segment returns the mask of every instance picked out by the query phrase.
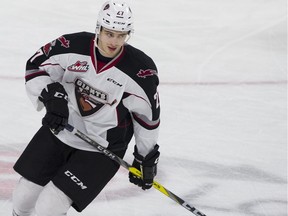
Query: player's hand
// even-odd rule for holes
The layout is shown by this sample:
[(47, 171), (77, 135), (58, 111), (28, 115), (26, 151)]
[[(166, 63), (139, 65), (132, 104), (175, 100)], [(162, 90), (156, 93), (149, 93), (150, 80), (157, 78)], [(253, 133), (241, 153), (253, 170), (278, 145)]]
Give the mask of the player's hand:
[(40, 96), (39, 95), (39, 100), (43, 102), (46, 108), (46, 114), (42, 120), (42, 125), (46, 125), (47, 126), (57, 134), (62, 130), (64, 129), (68, 122), (69, 113), (68, 106), (68, 96), (64, 88), (59, 82), (55, 82), (55, 83), (48, 84), (46, 88), (43, 89)]
[(134, 155), (135, 157), (132, 166), (136, 168), (141, 171), (142, 175), (141, 177), (138, 177), (129, 172), (129, 178), (130, 182), (140, 187), (144, 190), (149, 189), (152, 187), (154, 178), (156, 176), (157, 172), (157, 165), (160, 154), (159, 150), (158, 152), (159, 147), (156, 143), (155, 147), (145, 158), (138, 153), (137, 148), (135, 145)]

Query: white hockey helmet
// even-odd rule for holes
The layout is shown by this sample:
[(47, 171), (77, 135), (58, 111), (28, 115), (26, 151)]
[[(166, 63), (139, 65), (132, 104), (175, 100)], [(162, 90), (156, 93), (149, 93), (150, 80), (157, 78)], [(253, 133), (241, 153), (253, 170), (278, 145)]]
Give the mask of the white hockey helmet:
[(133, 21), (132, 12), (129, 6), (125, 3), (117, 2), (113, 0), (111, 0), (104, 3), (99, 13), (97, 22), (96, 33), (99, 34), (100, 30), (101, 27), (108, 28), (106, 29), (117, 31), (125, 32), (129, 32), (129, 33), (134, 31), (133, 26)]

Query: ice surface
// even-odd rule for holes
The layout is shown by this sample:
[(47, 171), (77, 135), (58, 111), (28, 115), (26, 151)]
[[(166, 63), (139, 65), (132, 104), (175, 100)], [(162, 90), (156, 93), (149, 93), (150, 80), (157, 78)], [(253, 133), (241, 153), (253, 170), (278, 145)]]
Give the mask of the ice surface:
[[(156, 0), (135, 1), (129, 0), (135, 15), (135, 33), (129, 42), (149, 54), (155, 61), (158, 67), (161, 81), (160, 88), (162, 111), (161, 131), (159, 140), (161, 156), (157, 181), (195, 207), (209, 216), (287, 216), (287, 210), (287, 2), (283, 0), (182, 0), (174, 1)], [(97, 13), (103, 1), (79, 0), (46, 1), (28, 0), (2, 0), (0, 10), (0, 59), (2, 67), (0, 75), (1, 96), (0, 175), (0, 215), (11, 215), (11, 194), (19, 177), (12, 169), (13, 164), (40, 125), (43, 112), (37, 113), (26, 95), (23, 78), (26, 61), (39, 47), (63, 34), (81, 31), (94, 31)], [(194, 215), (154, 189), (144, 192), (128, 182), (126, 170), (121, 169), (106, 188), (82, 214), (88, 216), (108, 216), (112, 215), (139, 216), (184, 216)], [(125, 157), (127, 161), (132, 162), (132, 143)], [(72, 209), (68, 214), (74, 216), (81, 215)]]

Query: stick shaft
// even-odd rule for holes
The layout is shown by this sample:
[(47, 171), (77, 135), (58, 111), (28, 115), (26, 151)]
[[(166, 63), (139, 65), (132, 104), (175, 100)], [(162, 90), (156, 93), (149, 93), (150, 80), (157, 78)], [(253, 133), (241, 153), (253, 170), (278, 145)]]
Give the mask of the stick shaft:
[[(141, 171), (132, 166), (124, 160), (116, 155), (112, 152), (108, 150), (104, 147), (86, 135), (80, 131), (76, 129), (71, 125), (68, 124), (65, 128), (70, 132), (72, 133), (90, 145), (96, 148), (97, 150), (116, 162), (120, 165), (128, 170), (135, 175), (140, 177), (142, 176)], [(176, 195), (156, 181), (153, 181), (153, 187), (177, 203), (191, 212), (195, 215), (200, 216), (206, 216), (206, 215), (198, 210), (194, 207), (190, 205), (185, 201)]]

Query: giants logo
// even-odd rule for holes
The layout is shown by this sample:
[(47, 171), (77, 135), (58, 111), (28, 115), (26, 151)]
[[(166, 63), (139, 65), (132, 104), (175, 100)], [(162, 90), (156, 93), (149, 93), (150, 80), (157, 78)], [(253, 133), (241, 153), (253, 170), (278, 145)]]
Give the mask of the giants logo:
[(75, 93), (78, 106), (80, 112), (82, 116), (86, 116), (91, 115), (98, 111), (100, 109), (106, 104), (108, 103), (108, 94), (92, 87), (88, 84), (79, 79), (76, 79), (74, 83), (75, 83)]
[(137, 74), (137, 76), (141, 78), (145, 78), (149, 76), (157, 75), (157, 71), (156, 70), (148, 69), (144, 70), (140, 69), (140, 70)]

